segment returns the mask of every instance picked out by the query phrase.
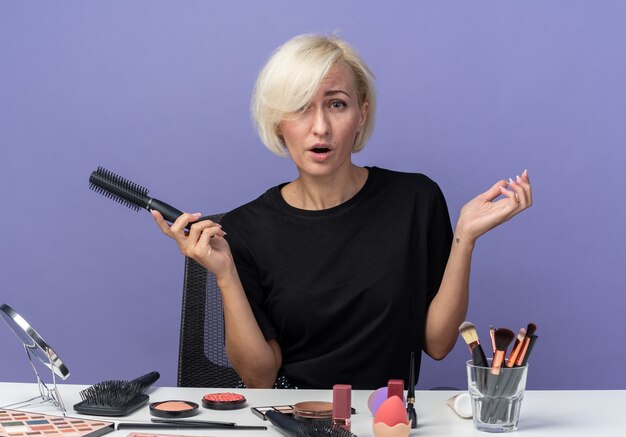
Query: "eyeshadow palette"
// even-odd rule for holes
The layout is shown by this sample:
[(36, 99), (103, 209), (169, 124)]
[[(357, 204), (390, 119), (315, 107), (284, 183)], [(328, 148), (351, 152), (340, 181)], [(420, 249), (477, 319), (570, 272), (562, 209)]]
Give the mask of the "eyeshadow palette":
[(114, 424), (110, 422), (49, 415), (15, 410), (10, 410), (0, 409), (0, 436), (13, 437), (29, 437), (33, 436), (40, 437), (96, 437), (114, 431)]
[(265, 413), (271, 411), (277, 412), (289, 415), (292, 415), (294, 411), (293, 405), (280, 405), (278, 406), (252, 407), (251, 409), (254, 414), (263, 420), (267, 420)]

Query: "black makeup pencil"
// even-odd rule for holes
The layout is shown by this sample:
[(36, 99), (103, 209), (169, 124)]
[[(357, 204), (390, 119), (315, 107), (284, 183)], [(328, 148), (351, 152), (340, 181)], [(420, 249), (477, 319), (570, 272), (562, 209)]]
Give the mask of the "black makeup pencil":
[(169, 430), (178, 429), (209, 429), (232, 430), (267, 430), (266, 426), (230, 425), (220, 425), (205, 423), (207, 424), (199, 423), (191, 423), (187, 424), (178, 422), (179, 423), (161, 423), (139, 422), (134, 423), (128, 422), (122, 422), (117, 424), (116, 428), (117, 430), (126, 429), (171, 429)]
[(212, 421), (197, 420), (179, 419), (167, 419), (151, 418), (152, 423), (180, 424), (185, 425), (211, 425), (228, 427), (231, 426), (236, 426), (236, 422)]
[(411, 422), (411, 428), (413, 429), (417, 428), (417, 418), (416, 411), (414, 407), (415, 401), (415, 356), (414, 352), (411, 352), (410, 357), (410, 368), (408, 385), (407, 398), (407, 417)]

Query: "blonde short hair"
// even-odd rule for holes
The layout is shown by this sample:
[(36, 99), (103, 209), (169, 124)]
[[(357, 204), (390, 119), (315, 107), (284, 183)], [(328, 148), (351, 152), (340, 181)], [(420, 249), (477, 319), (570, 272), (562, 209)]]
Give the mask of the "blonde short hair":
[(270, 151), (280, 156), (288, 155), (283, 139), (279, 136), (277, 126), (286, 115), (298, 111), (309, 104), (323, 79), (334, 65), (341, 62), (350, 67), (354, 74), (359, 106), (368, 102), (368, 114), (364, 125), (357, 135), (352, 150), (356, 153), (363, 148), (373, 132), (375, 115), (376, 99), (373, 74), (353, 48), (344, 41), (334, 36), (306, 34), (297, 36), (286, 42), (274, 52), (259, 74), (253, 93), (251, 107), (252, 116), (262, 141)]

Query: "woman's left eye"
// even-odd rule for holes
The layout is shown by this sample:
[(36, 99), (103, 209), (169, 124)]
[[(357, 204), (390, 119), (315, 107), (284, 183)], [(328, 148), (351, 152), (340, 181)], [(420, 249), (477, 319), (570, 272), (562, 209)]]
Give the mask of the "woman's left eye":
[(338, 100), (331, 102), (330, 106), (334, 109), (342, 109), (346, 106), (345, 102)]

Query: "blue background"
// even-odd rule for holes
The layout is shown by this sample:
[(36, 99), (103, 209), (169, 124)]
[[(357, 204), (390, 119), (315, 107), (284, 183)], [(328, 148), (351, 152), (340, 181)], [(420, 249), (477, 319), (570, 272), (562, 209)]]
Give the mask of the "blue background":
[[(626, 71), (626, 3), (619, 1), (411, 1), (379, 2), (320, 0), (314, 2), (221, 0), (209, 1), (5, 1), (0, 1), (0, 233), (0, 302), (13, 306), (54, 347), (73, 373), (68, 382), (89, 384), (105, 379), (130, 379), (151, 370), (161, 371), (160, 385), (176, 385), (183, 260), (174, 243), (162, 236), (146, 212), (135, 213), (87, 189), (89, 173), (100, 165), (149, 188), (152, 195), (185, 210), (207, 214), (229, 210), (260, 195), (268, 187), (296, 177), (292, 162), (274, 156), (261, 145), (250, 122), (249, 100), (256, 74), (273, 49), (294, 35), (307, 32), (337, 33), (357, 48), (376, 74), (380, 104), (376, 132), (365, 150), (354, 157), (357, 163), (425, 173), (442, 185), (454, 222), (462, 205), (501, 178), (513, 177), (528, 167), (536, 196), (533, 208), (479, 240), (473, 264), (469, 320), (474, 322), (484, 343), (488, 344), (487, 325), (517, 329), (532, 321), (539, 326), (528, 387), (538, 389), (626, 389), (624, 305), (624, 195)], [(440, 363), (424, 358), (419, 387), (463, 386), (467, 346), (460, 340), (451, 354)], [(33, 381), (32, 371), (16, 338), (3, 324), (0, 328), (0, 381)]]

